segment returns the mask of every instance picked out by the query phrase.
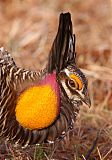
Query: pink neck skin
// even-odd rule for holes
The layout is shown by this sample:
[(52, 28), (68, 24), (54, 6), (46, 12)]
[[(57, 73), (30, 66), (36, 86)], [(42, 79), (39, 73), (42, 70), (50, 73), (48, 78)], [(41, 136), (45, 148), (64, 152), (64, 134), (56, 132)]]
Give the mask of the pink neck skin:
[[(59, 88), (59, 84), (57, 83), (57, 80), (56, 80), (56, 73), (49, 74), (40, 82), (40, 85), (50, 85), (52, 88), (54, 90), (57, 96), (58, 99), (58, 102), (59, 102), (58, 104), (59, 104), (59, 106), (60, 106), (60, 88)], [(59, 109), (59, 110), (61, 110)], [(60, 107), (59, 107), (60, 108)]]

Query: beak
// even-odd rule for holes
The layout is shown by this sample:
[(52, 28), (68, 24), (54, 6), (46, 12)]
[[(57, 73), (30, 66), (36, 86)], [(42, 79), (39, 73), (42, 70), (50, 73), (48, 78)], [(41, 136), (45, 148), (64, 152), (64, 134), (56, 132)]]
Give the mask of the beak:
[(91, 105), (91, 101), (89, 97), (85, 97), (83, 100), (84, 103), (88, 106), (89, 106), (90, 109)]
[(91, 105), (91, 101), (88, 94), (82, 97), (81, 98), (84, 103), (88, 106), (89, 106), (90, 109)]

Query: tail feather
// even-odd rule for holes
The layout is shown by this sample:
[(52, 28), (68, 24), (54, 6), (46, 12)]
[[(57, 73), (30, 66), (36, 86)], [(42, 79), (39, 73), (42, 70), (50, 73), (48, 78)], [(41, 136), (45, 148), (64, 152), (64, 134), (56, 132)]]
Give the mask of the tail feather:
[(73, 35), (72, 26), (71, 17), (70, 13), (63, 13), (59, 15), (61, 16), (60, 17), (58, 31), (55, 39), (52, 46), (49, 57), (48, 65), (47, 69), (48, 67), (48, 72), (50, 73), (54, 71), (55, 69), (57, 73), (61, 71), (60, 70), (64, 69), (68, 64), (75, 63), (75, 35)]

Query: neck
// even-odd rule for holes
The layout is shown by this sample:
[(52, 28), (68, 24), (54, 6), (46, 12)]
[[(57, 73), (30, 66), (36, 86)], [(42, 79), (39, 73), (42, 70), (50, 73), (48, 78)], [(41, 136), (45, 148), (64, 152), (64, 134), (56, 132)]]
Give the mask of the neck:
[(51, 73), (53, 74), (48, 74), (40, 83), (39, 85), (46, 85), (46, 84), (51, 86), (54, 91), (55, 89), (56, 94), (59, 95), (60, 91), (59, 90), (59, 86), (57, 82), (56, 75), (56, 73)]

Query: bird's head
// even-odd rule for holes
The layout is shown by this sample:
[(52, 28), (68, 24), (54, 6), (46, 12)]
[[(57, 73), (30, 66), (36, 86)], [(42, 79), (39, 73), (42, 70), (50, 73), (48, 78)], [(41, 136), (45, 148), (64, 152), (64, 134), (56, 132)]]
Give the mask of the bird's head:
[(53, 70), (56, 70), (58, 82), (62, 90), (66, 95), (69, 100), (75, 105), (76, 105), (76, 103), (82, 104), (80, 103), (83, 102), (90, 107), (91, 104), (88, 92), (88, 82), (83, 72), (77, 67), (76, 62), (76, 58), (75, 45), (76, 39), (75, 34), (73, 34), (71, 18), (71, 15), (68, 13), (63, 14), (63, 12), (60, 16), (60, 21), (57, 35), (55, 39), (51, 49), (51, 53), (49, 56), (48, 68), (48, 72), (52, 73)]
[(65, 92), (67, 96), (74, 105), (76, 105), (76, 103), (79, 103), (80, 106), (82, 103), (83, 102), (90, 107), (91, 105), (90, 99), (88, 93), (88, 88), (87, 90), (88, 83), (86, 78), (82, 71), (74, 65), (73, 67), (73, 65), (69, 65), (68, 67), (63, 70), (59, 73), (58, 78), (61, 84), (61, 85), (65, 91)]

